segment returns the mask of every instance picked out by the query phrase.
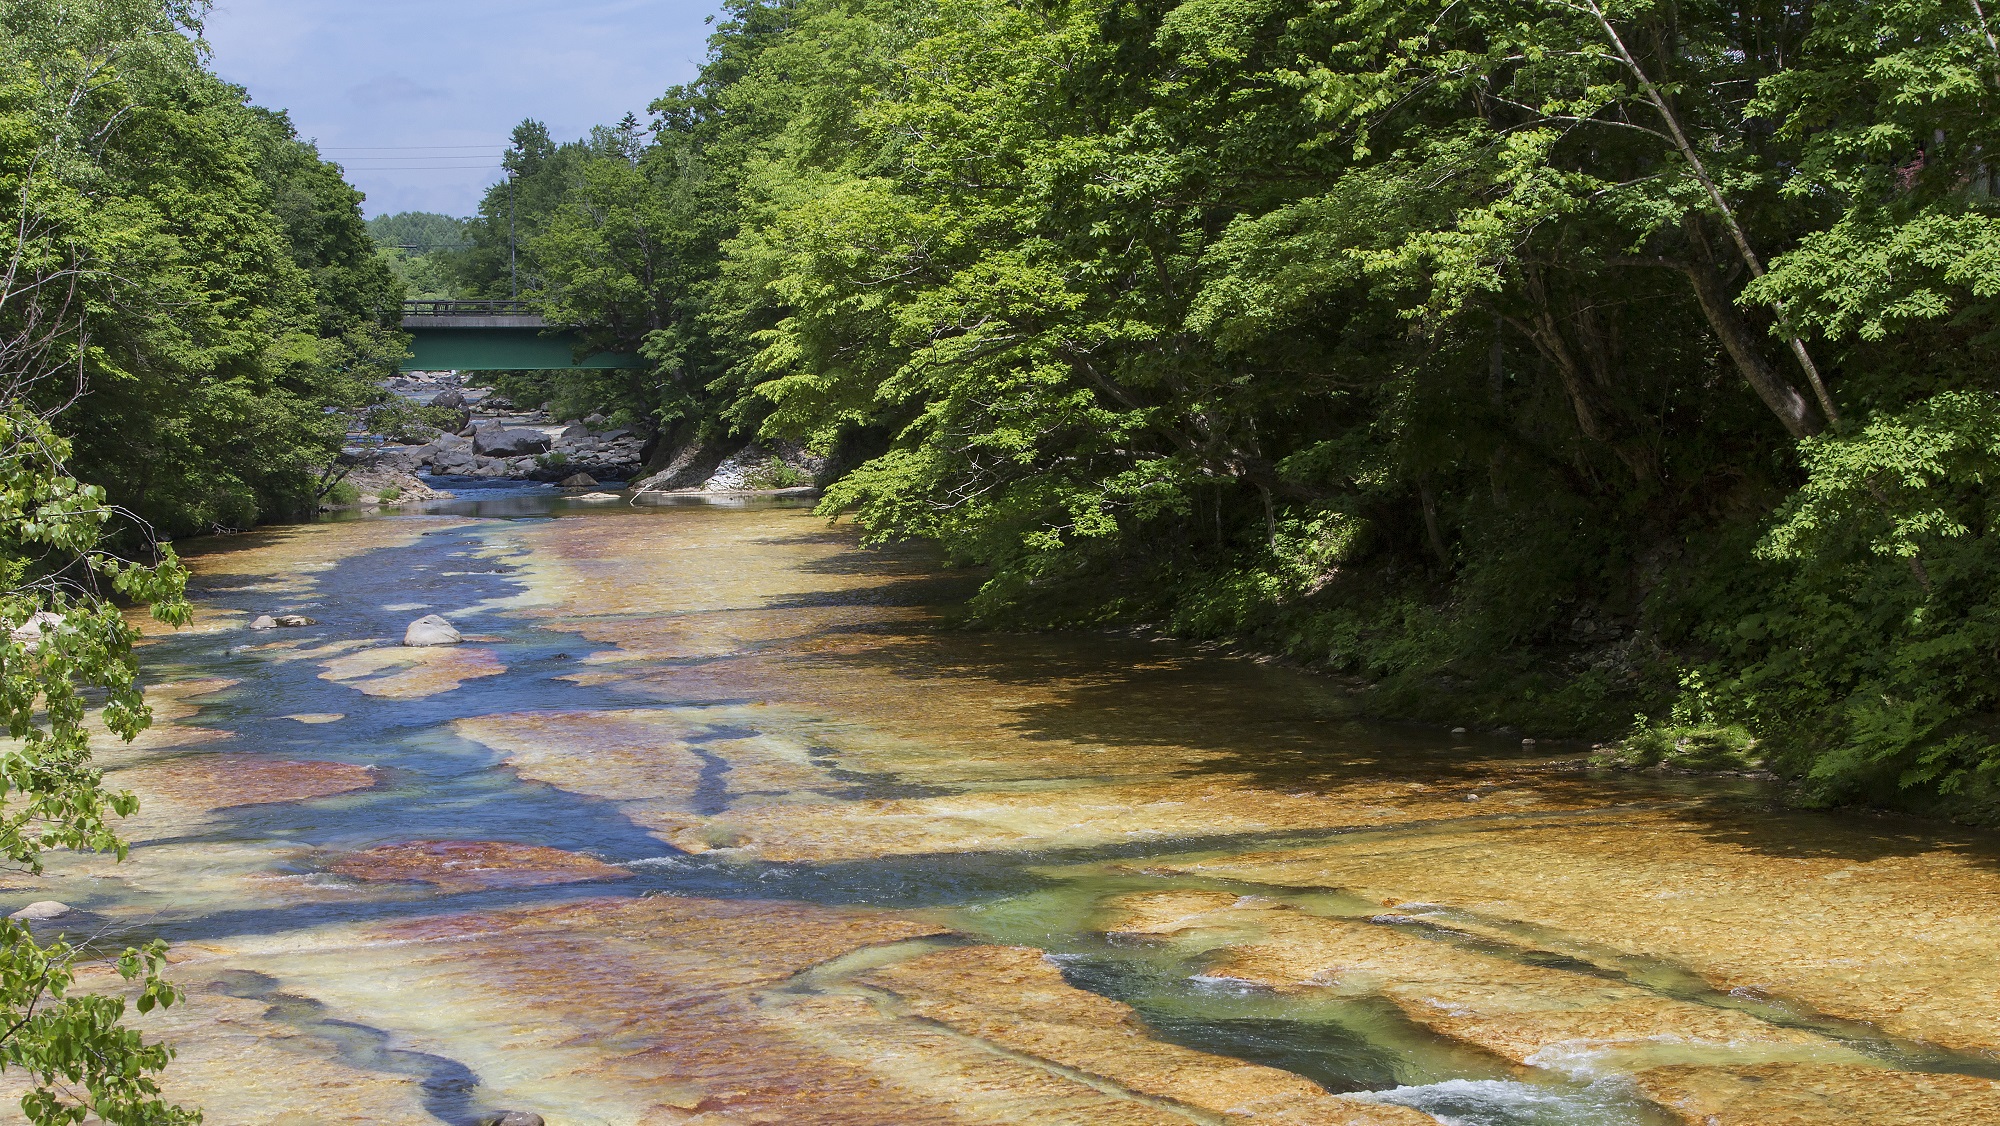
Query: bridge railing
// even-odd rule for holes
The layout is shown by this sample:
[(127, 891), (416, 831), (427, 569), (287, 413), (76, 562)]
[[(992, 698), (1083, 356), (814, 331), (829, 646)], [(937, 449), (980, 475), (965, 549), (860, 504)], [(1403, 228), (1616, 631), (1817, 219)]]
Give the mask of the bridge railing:
[(407, 316), (531, 316), (536, 312), (527, 301), (499, 299), (495, 300), (413, 300), (403, 302), (402, 315)]

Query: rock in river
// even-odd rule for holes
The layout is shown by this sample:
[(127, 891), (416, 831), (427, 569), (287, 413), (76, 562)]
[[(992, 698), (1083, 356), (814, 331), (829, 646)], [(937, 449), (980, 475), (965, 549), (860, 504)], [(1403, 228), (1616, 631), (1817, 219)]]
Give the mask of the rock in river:
[(505, 1111), (482, 1121), (492, 1126), (545, 1126), (543, 1117), (532, 1112), (518, 1111)]
[(48, 611), (41, 611), (32, 615), (20, 626), (11, 631), (12, 640), (28, 643), (39, 642), (46, 631), (61, 628), (65, 622), (61, 615)]
[(262, 615), (253, 620), (249, 628), (258, 630), (285, 627), (295, 628), (316, 625), (318, 620), (302, 615), (286, 614), (276, 616)]
[(406, 631), (403, 642), (404, 646), (419, 647), (454, 645), (462, 641), (462, 635), (449, 621), (437, 614), (424, 616), (411, 623)]
[(57, 920), (73, 914), (74, 909), (58, 901), (48, 900), (35, 902), (7, 916), (11, 919), (28, 922), (44, 922)]
[(538, 430), (522, 428), (480, 430), (474, 434), (473, 441), (477, 453), (490, 456), (513, 456), (539, 454), (548, 451), (552, 444), (549, 436)]
[(585, 488), (594, 487), (600, 483), (587, 473), (580, 472), (562, 480), (559, 486), (565, 488)]

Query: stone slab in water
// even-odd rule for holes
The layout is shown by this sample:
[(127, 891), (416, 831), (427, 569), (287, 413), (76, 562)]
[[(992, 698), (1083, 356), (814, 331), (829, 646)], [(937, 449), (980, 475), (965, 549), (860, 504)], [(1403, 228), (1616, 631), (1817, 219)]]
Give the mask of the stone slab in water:
[(362, 881), (410, 881), (425, 882), (458, 891), (533, 887), (580, 882), (630, 879), (631, 871), (591, 857), (548, 847), (505, 842), (456, 840), (452, 841), (419, 841), (380, 846), (343, 855), (326, 866), (334, 873)]
[(335, 762), (286, 760), (258, 754), (192, 754), (117, 774), (113, 784), (131, 787), (146, 796), (166, 799), (188, 808), (210, 810), (238, 806), (306, 801), (370, 788), (377, 784), (379, 775), (371, 766)]

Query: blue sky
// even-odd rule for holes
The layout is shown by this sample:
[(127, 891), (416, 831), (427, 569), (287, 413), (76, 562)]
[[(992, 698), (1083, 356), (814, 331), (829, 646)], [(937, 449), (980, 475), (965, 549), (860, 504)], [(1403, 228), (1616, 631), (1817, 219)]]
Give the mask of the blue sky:
[(498, 179), (498, 160), (512, 126), (530, 115), (547, 123), (558, 139), (573, 139), (630, 111), (644, 119), (645, 106), (667, 87), (691, 78), (704, 52), (714, 0), (400, 0), (216, 0), (205, 27), (217, 73), (248, 88), (256, 103), (289, 111), (302, 136), (319, 141), (324, 157), (340, 162), (367, 196), (368, 215), (408, 210), (469, 214), (484, 188)]

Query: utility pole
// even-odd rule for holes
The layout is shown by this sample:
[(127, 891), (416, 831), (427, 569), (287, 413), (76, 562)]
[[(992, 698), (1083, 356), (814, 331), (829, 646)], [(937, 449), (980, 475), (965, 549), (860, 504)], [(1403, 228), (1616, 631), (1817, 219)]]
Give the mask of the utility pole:
[(510, 296), (518, 301), (518, 290), (514, 194), (514, 172), (510, 169), (508, 175), (509, 223), (509, 246)]

